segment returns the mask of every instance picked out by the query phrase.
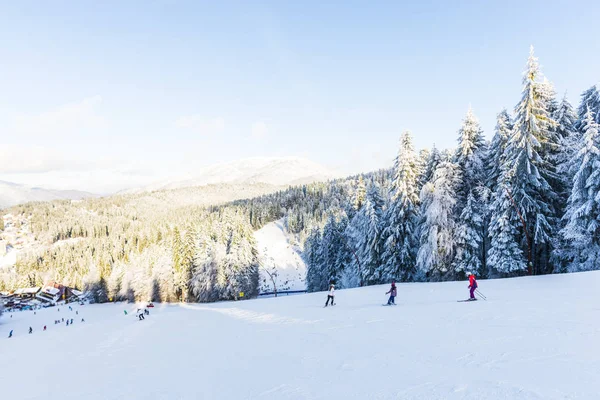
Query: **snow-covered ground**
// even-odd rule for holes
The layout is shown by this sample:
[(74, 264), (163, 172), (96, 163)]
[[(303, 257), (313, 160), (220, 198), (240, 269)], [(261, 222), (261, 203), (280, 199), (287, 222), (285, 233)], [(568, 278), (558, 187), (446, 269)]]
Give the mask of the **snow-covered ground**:
[[(325, 293), (203, 305), (159, 305), (145, 321), (137, 321), (133, 315), (124, 316), (123, 309), (133, 310), (136, 306), (122, 304), (78, 306), (79, 316), (63, 307), (31, 312), (4, 314), (0, 320), (0, 391), (3, 399), (39, 399), (52, 397), (53, 393), (63, 399), (455, 399), (546, 399), (597, 399), (600, 392), (600, 306), (598, 300), (600, 272), (479, 282), (489, 300), (458, 304), (457, 299), (467, 298), (467, 282), (412, 284), (399, 284), (397, 307), (384, 307), (386, 286), (337, 291), (335, 307), (323, 308)], [(53, 325), (53, 319), (74, 316), (74, 326)], [(32, 335), (26, 334), (29, 326), (35, 328)], [(14, 338), (6, 338), (14, 328)], [(40, 330), (45, 323), (49, 331)]]
[(304, 290), (306, 287), (305, 283), (306, 273), (306, 266), (299, 254), (299, 250), (295, 246), (292, 239), (285, 231), (283, 224), (283, 219), (269, 223), (255, 233), (261, 266), (260, 273), (260, 288), (261, 292), (273, 292), (273, 283), (265, 269), (271, 274), (276, 274), (276, 283), (278, 291), (287, 290)]

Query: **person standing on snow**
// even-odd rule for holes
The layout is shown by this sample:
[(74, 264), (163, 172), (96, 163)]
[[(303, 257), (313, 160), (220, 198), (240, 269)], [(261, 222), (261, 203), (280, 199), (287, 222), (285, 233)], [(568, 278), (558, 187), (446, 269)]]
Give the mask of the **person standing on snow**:
[(11, 330), (9, 334), (8, 338), (12, 338), (13, 334), (13, 330)]
[(392, 280), (391, 286), (390, 290), (385, 294), (390, 294), (390, 296), (387, 305), (395, 305), (395, 298), (397, 294), (396, 283), (395, 285), (395, 280)]
[(335, 305), (334, 302), (334, 293), (335, 291), (334, 284), (331, 284), (329, 290), (326, 303), (325, 306), (326, 308), (328, 305), (330, 300), (331, 300), (331, 304), (332, 306)]
[(470, 300), (476, 300), (474, 293), (478, 286), (477, 283), (476, 278), (474, 274), (470, 274), (469, 277), (469, 284), (468, 288), (470, 289)]
[(33, 330), (31, 326), (29, 329), (29, 334), (32, 334)]

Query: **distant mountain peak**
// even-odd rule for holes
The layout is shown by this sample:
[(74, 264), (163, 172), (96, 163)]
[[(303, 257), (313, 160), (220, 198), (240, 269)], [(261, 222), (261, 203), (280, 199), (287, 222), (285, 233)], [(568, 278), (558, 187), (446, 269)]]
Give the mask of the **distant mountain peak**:
[(7, 181), (0, 181), (0, 209), (6, 208), (17, 205), (29, 202), (40, 201), (65, 200), (78, 200), (90, 197), (95, 197), (96, 195), (86, 192), (74, 190), (55, 190), (29, 186)]
[(230, 162), (220, 163), (201, 168), (185, 176), (164, 181), (141, 188), (127, 191), (131, 193), (147, 191), (176, 189), (222, 183), (233, 184), (251, 184), (262, 183), (272, 185), (296, 185), (328, 180), (341, 176), (337, 172), (308, 159), (296, 156), (288, 157), (253, 157)]

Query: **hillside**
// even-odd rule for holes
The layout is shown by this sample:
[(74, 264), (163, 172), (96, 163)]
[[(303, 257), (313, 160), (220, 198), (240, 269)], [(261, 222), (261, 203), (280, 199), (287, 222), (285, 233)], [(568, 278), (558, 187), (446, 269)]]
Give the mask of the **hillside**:
[(254, 233), (261, 266), (259, 281), (260, 285), (259, 288), (261, 292), (272, 292), (274, 289), (271, 276), (275, 279), (277, 291), (296, 290), (305, 290), (306, 266), (300, 255), (300, 250), (290, 234), (286, 232), (283, 219), (268, 224)]
[[(399, 284), (397, 307), (383, 307), (387, 285), (337, 291), (335, 308), (323, 308), (325, 293), (202, 305), (158, 305), (144, 321), (136, 321), (134, 304), (85, 305), (70, 312), (65, 308), (51, 308), (33, 312), (5, 314), (0, 320), (0, 352), (2, 359), (0, 386), (6, 398), (35, 399), (47, 396), (49, 388), (60, 388), (63, 399), (328, 399), (409, 399), (532, 400), (595, 399), (600, 390), (598, 333), (600, 329), (596, 296), (600, 281), (600, 272), (481, 281), (480, 288), (489, 301), (457, 303), (468, 295), (465, 282)], [(66, 367), (63, 363), (32, 366), (32, 360), (69, 360)], [(53, 325), (55, 318), (74, 318), (74, 326)], [(14, 330), (14, 338), (6, 339), (10, 330)], [(30, 325), (35, 332), (26, 334)]]
[(36, 187), (32, 187), (10, 182), (0, 181), (0, 209), (7, 208), (12, 206), (29, 202), (61, 200), (78, 200), (86, 198), (95, 197), (95, 195), (87, 192), (72, 190), (53, 190)]
[(298, 185), (327, 180), (340, 176), (336, 172), (304, 158), (296, 157), (262, 157), (258, 158), (249, 158), (227, 163), (217, 164), (202, 168), (184, 177), (174, 178), (143, 187), (126, 191), (126, 193), (136, 193), (148, 191), (175, 189), (216, 184), (226, 184), (249, 185), (253, 184), (284, 185)]

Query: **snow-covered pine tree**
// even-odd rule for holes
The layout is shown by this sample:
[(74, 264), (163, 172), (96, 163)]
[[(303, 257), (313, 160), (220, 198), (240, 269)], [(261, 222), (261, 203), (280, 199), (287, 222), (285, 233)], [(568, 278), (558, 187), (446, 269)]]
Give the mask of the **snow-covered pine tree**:
[(442, 162), (435, 171), (432, 182), (428, 182), (422, 189), (420, 198), (421, 203), (420, 244), (417, 256), (417, 269), (430, 280), (440, 280), (446, 278), (454, 260), (456, 240), (455, 235), (456, 223), (454, 219), (457, 198), (456, 189), (460, 179), (460, 173), (458, 167), (450, 162)]
[(483, 225), (483, 220), (481, 208), (471, 190), (468, 195), (465, 207), (462, 210), (457, 226), (456, 235), (456, 255), (453, 266), (458, 279), (464, 279), (466, 273), (477, 273), (477, 276), (487, 275), (482, 269), (481, 252)]
[[(534, 55), (532, 46), (527, 64), (527, 69), (524, 76), (522, 98), (515, 108), (515, 119), (513, 133), (508, 143), (506, 161), (509, 166), (507, 177), (508, 188), (512, 193), (515, 203), (519, 207), (519, 211), (526, 223), (528, 231), (525, 235), (519, 235), (518, 242), (526, 245), (528, 235), (530, 239), (533, 273), (546, 271), (551, 248), (552, 232), (557, 216), (554, 207), (557, 195), (547, 181), (555, 176), (551, 163), (546, 159), (542, 158), (541, 154), (546, 154), (544, 144), (548, 143), (552, 134), (551, 128), (554, 123), (547, 111), (548, 107), (541, 92), (539, 80), (540, 73), (538, 61)], [(513, 217), (510, 221), (516, 225), (519, 221)]]
[(488, 189), (491, 193), (495, 193), (497, 188), (498, 182), (500, 178), (502, 167), (505, 162), (505, 153), (506, 147), (513, 130), (513, 127), (511, 119), (506, 109), (504, 109), (497, 115), (495, 131), (488, 153), (486, 161), (487, 174), (486, 179)]
[(321, 242), (322, 238), (320, 230), (321, 229), (315, 228), (307, 238), (305, 243), (305, 247), (303, 255), (307, 266), (306, 284), (308, 292), (312, 292), (326, 290), (327, 286), (327, 280), (321, 247)]
[(438, 149), (434, 145), (430, 153), (425, 169), (424, 173), (421, 179), (422, 183), (423, 187), (427, 182), (431, 182), (434, 174), (438, 166), (442, 161), (442, 156)]
[(358, 214), (361, 218), (362, 225), (360, 231), (360, 237), (358, 237), (358, 245), (360, 253), (362, 279), (363, 283), (368, 285), (381, 283), (383, 268), (383, 262), (384, 240), (382, 236), (383, 210), (384, 201), (381, 196), (379, 186), (373, 181), (368, 188), (366, 200), (360, 213)]
[(527, 270), (527, 264), (524, 256), (523, 251), (516, 241), (517, 233), (514, 222), (512, 205), (505, 191), (505, 187), (503, 185), (498, 188), (492, 207), (494, 211), (490, 220), (489, 235), (491, 238), (491, 245), (487, 259), (487, 265), (494, 273), (500, 276), (510, 276)]
[(470, 192), (476, 194), (484, 184), (485, 177), (484, 164), (484, 159), (486, 148), (482, 130), (477, 119), (474, 114), (471, 107), (470, 107), (459, 131), (458, 144), (454, 158), (454, 163), (458, 166), (462, 179), (457, 188), (458, 201), (463, 204)]
[(430, 158), (431, 152), (427, 149), (421, 149), (416, 160), (417, 172), (418, 172), (417, 179), (417, 193), (420, 193), (421, 188), (423, 187), (426, 182), (425, 179), (426, 179), (427, 167)]
[(566, 212), (564, 216), (565, 226), (560, 232), (568, 246), (565, 250), (568, 253), (562, 256), (572, 261), (568, 268), (569, 272), (600, 269), (600, 127), (589, 107), (582, 124), (583, 138), (583, 146), (576, 155), (576, 163), (579, 167), (574, 177), (571, 194), (569, 198)]
[(354, 193), (353, 197), (353, 201), (352, 201), (354, 209), (357, 211), (361, 209), (364, 203), (366, 196), (366, 186), (362, 174), (357, 179), (355, 185)]
[(382, 231), (385, 242), (383, 258), (384, 262), (383, 279), (388, 280), (392, 278), (402, 281), (412, 281), (415, 272), (416, 252), (416, 228), (418, 220), (418, 208), (417, 177), (418, 171), (412, 141), (412, 134), (407, 131), (402, 133), (400, 140), (400, 148), (394, 164), (394, 176), (390, 190), (390, 204), (385, 213), (385, 226)]
[(595, 84), (588, 89), (581, 94), (581, 101), (579, 106), (577, 112), (578, 119), (575, 125), (576, 130), (580, 133), (582, 132), (586, 115), (589, 108), (595, 116), (594, 119), (596, 123), (600, 123), (600, 92)]
[[(572, 106), (565, 95), (553, 117), (556, 123), (556, 132), (559, 137), (560, 143), (560, 150), (557, 159), (557, 173), (569, 183), (571, 183), (575, 172), (571, 168), (572, 161), (577, 153), (580, 142), (581, 135), (576, 131), (577, 116)], [(566, 184), (567, 192), (570, 193), (570, 184)]]

